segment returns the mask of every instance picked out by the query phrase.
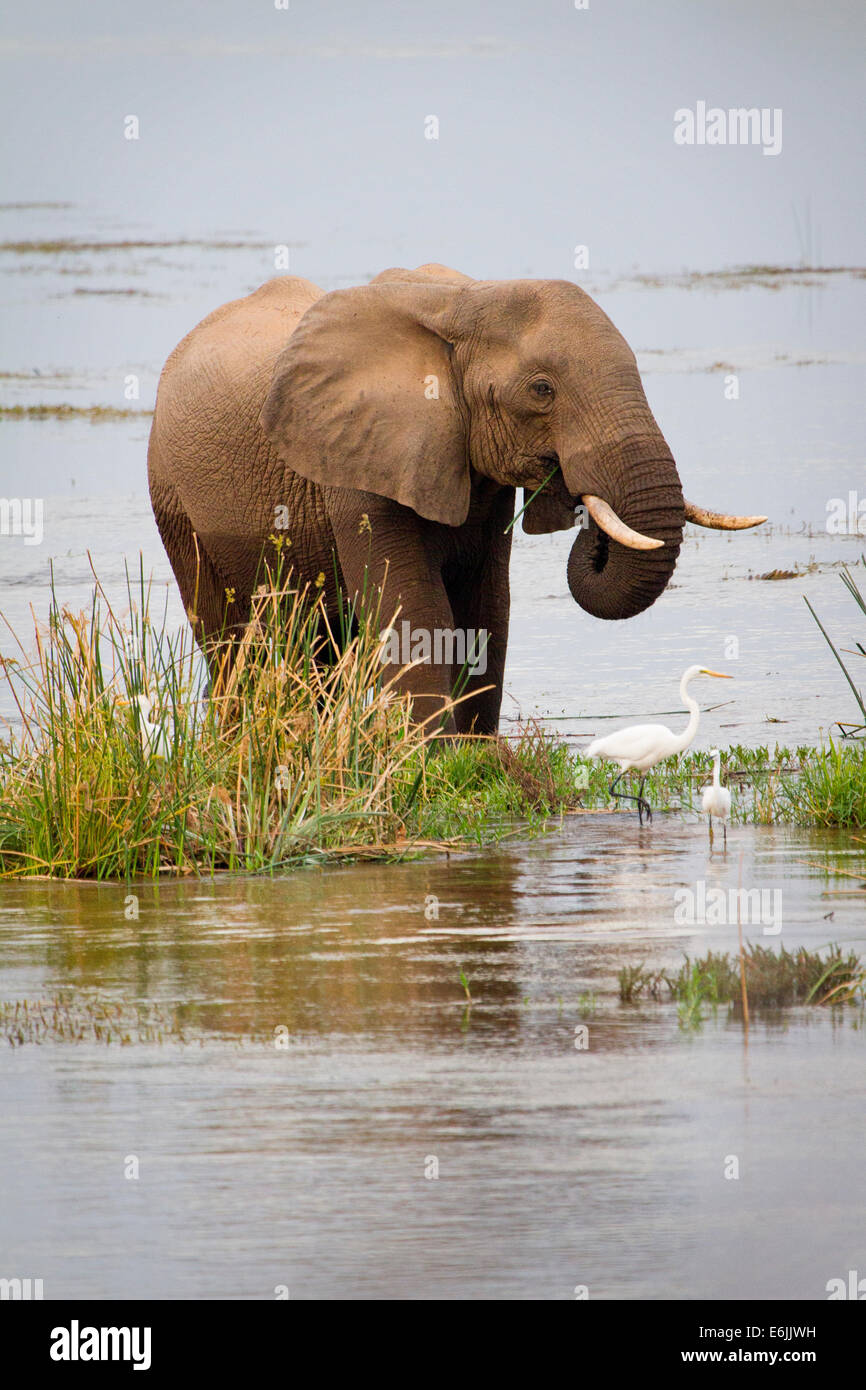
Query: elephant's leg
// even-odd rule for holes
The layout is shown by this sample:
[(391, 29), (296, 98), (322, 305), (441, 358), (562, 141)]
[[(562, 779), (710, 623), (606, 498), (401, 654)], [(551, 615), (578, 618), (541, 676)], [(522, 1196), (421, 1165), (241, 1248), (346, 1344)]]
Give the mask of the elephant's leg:
[(458, 670), (457, 680), (460, 694), (472, 698), (462, 700), (455, 708), (455, 720), (458, 732), (497, 735), (499, 727), (510, 612), (509, 563), (512, 533), (504, 536), (500, 525), (490, 537), (486, 559), (480, 573), (461, 575), (457, 581), (447, 584), (456, 628), (474, 635), (476, 647), (481, 647), (478, 670), (467, 674)]
[(196, 535), (180, 500), (172, 489), (155, 485), (151, 491), (153, 508), (159, 531), (179, 587), (184, 606), (196, 639), (206, 656), (212, 684), (221, 669), (224, 675), (232, 664), (236, 645), (249, 619), (250, 597), (235, 592), (231, 604), (228, 597), (232, 587), (213, 561), (204, 543)]
[[(400, 659), (389, 674), (413, 659), (412, 652), (423, 655), (419, 643), (426, 639), (431, 658), (435, 655), (434, 634), (454, 630), (454, 618), (440, 568), (431, 554), (418, 518), (408, 508), (371, 494), (344, 490), (339, 498), (329, 500), (329, 516), (336, 545), (344, 592), (369, 618), (376, 617), (381, 630), (388, 626), (399, 606), (395, 627), (401, 644)], [(414, 720), (435, 722), (435, 716), (449, 703), (456, 672), (452, 663), (421, 660), (395, 682), (397, 691), (412, 695)], [(444, 715), (441, 732), (454, 734), (457, 728), (452, 714)], [(403, 633), (408, 633), (408, 650), (403, 645)]]
[(508, 630), (509, 600), (506, 575), (504, 594), (500, 588), (496, 595), (482, 591), (473, 596), (459, 595), (453, 598), (454, 629), (464, 633), (467, 647), (471, 639), (477, 655), (476, 670), (472, 670), (468, 661), (465, 667), (456, 667), (456, 691), (462, 699), (455, 709), (455, 721), (458, 732), (494, 735), (498, 732), (501, 706)]

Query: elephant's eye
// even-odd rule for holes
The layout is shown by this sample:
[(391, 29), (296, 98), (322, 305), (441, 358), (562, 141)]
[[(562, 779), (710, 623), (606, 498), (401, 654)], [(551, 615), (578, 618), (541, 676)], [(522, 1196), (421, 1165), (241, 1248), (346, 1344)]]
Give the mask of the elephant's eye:
[(530, 389), (533, 394), (540, 399), (548, 400), (554, 396), (554, 389), (552, 384), (545, 379), (537, 379), (531, 383)]

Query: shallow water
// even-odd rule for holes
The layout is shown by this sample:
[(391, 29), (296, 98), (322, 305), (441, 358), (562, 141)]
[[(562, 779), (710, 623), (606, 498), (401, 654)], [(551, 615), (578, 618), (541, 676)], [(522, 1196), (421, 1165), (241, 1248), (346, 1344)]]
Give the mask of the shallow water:
[[(5, 999), (102, 998), (160, 1009), (164, 1042), (26, 1044), (0, 1052), (3, 1271), (45, 1279), (45, 1296), (270, 1298), (281, 1284), (296, 1298), (573, 1298), (576, 1284), (608, 1298), (822, 1298), (827, 1280), (866, 1267), (862, 1214), (863, 1013), (804, 1008), (753, 1021), (748, 1038), (723, 1008), (686, 1032), (672, 1004), (620, 1005), (615, 976), (625, 962), (675, 967), (686, 953), (736, 949), (737, 926), (677, 925), (674, 894), (683, 886), (779, 888), (781, 932), (765, 937), (759, 922), (746, 926), (746, 938), (774, 946), (866, 945), (862, 898), (838, 890), (855, 883), (800, 862), (865, 871), (862, 843), (851, 836), (751, 827), (731, 830), (727, 854), (708, 855), (705, 827), (670, 815), (641, 830), (633, 816), (576, 816), (538, 841), (444, 859), (299, 872), (287, 878), (136, 886), (140, 918), (124, 917), (125, 886), (6, 884), (0, 918), (0, 990)], [(140, 1177), (123, 1177), (134, 1154)], [(724, 1178), (734, 1156), (740, 1178)]]

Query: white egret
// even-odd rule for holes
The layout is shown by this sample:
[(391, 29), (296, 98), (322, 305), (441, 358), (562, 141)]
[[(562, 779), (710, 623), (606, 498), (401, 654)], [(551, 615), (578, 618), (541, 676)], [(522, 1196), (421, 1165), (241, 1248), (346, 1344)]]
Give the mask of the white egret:
[(138, 694), (132, 701), (118, 700), (118, 706), (127, 707), (131, 703), (137, 706), (137, 722), (140, 741), (145, 754), (157, 756), (166, 759), (171, 757), (175, 740), (173, 724), (170, 732), (166, 725), (164, 716), (158, 723), (148, 722), (154, 703), (148, 696)]
[[(642, 796), (647, 772), (658, 763), (682, 751), (690, 745), (698, 730), (700, 715), (699, 705), (688, 693), (688, 686), (693, 679), (702, 675), (727, 679), (732, 677), (694, 664), (685, 671), (680, 684), (680, 697), (690, 712), (689, 722), (683, 732), (678, 735), (664, 725), (646, 724), (625, 728), (591, 742), (585, 750), (585, 755), (618, 763), (622, 770), (610, 786), (610, 794), (618, 798), (637, 800), (640, 824), (646, 809), (648, 821), (652, 820), (652, 809)], [(614, 790), (624, 773), (634, 768), (643, 773), (637, 797)]]
[(719, 749), (712, 749), (711, 754), (714, 760), (713, 782), (702, 789), (702, 809), (708, 815), (709, 829), (709, 842), (711, 847), (713, 842), (713, 832), (712, 819), (714, 815), (723, 822), (724, 844), (726, 849), (726, 822), (729, 817), (731, 806), (731, 791), (721, 785), (720, 776), (720, 761), (721, 757)]

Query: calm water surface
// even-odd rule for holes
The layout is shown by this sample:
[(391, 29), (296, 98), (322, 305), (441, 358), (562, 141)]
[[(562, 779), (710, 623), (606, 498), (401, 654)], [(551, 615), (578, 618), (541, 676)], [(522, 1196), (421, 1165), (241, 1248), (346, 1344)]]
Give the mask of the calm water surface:
[[(140, 1007), (164, 1034), (161, 1041), (55, 1042), (5, 1047), (0, 1056), (0, 1220), (4, 1269), (44, 1279), (46, 1296), (271, 1298), (282, 1283), (294, 1298), (572, 1298), (579, 1283), (605, 1298), (823, 1298), (828, 1279), (866, 1265), (863, 1163), (864, 1039), (862, 1011), (801, 1009), (754, 1021), (747, 1040), (725, 1008), (684, 1032), (671, 1004), (620, 1005), (615, 976), (624, 963), (675, 967), (686, 953), (736, 949), (736, 926), (676, 925), (674, 894), (682, 884), (780, 888), (781, 934), (765, 938), (756, 923), (745, 935), (770, 946), (866, 945), (862, 898), (840, 890), (857, 883), (802, 862), (864, 872), (863, 844), (852, 836), (750, 828), (732, 829), (727, 854), (708, 855), (705, 827), (670, 815), (641, 830), (632, 816), (581, 816), (533, 843), (421, 862), (300, 872), (274, 881), (187, 882), (137, 887), (139, 921), (125, 919), (126, 886), (6, 884), (0, 914), (0, 992), (5, 999), (105, 1000)], [(123, 1176), (130, 1156), (138, 1158), (139, 1178)], [(724, 1178), (732, 1155), (740, 1178)]]

